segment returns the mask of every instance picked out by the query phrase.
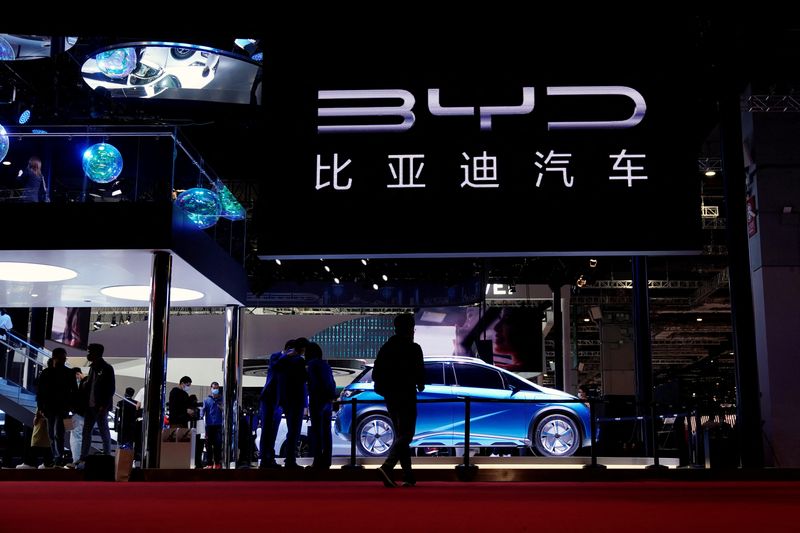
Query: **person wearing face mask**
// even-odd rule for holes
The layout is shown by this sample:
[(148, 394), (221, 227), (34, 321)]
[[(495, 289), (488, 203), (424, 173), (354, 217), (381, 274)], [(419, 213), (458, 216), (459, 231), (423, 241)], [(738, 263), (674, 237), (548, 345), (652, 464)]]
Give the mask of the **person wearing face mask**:
[(222, 395), (217, 381), (211, 383), (211, 391), (208, 397), (204, 400), (203, 409), (206, 435), (207, 469), (222, 469), (221, 459), (222, 451), (222, 425), (223, 421), (222, 410)]
[(170, 391), (168, 403), (169, 405), (169, 424), (171, 428), (188, 428), (190, 418), (194, 417), (194, 406), (190, 404), (189, 396), (188, 392), (192, 383), (190, 376), (184, 376), (179, 380), (179, 385), (175, 387)]

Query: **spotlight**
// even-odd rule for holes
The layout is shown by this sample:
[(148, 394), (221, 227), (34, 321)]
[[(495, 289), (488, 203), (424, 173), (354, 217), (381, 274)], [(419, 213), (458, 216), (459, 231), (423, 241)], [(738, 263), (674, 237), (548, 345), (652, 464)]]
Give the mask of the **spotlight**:
[(382, 277), (383, 281), (388, 281), (388, 276), (385, 274), (383, 274)]
[(596, 267), (598, 262), (597, 261), (597, 260), (593, 258), (589, 260), (589, 264), (590, 268), (594, 268)]
[(324, 270), (329, 273), (330, 273), (331, 270), (329, 266), (325, 265), (324, 266)]
[(30, 119), (31, 117), (31, 113), (30, 109), (26, 109), (22, 111), (22, 112), (19, 116), (18, 120), (18, 124), (23, 125), (27, 123)]
[(280, 259), (275, 259), (276, 264), (280, 266), (281, 264), (282, 266), (282, 263)]
[(706, 177), (712, 177), (716, 175), (716, 171), (712, 170), (709, 170), (704, 173)]
[(367, 259), (361, 259), (361, 262), (365, 267), (368, 263)]
[(336, 284), (340, 284), (340, 279), (338, 277), (334, 277), (334, 283)]
[(372, 287), (374, 290), (378, 290), (379, 288), (378, 284), (377, 283), (373, 283)]

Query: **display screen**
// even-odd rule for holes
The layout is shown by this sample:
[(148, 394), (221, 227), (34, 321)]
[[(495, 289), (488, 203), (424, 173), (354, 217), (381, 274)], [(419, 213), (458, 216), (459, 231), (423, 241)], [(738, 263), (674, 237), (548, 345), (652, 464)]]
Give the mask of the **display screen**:
[(67, 307), (57, 307), (53, 309), (53, 317), (50, 335), (51, 340), (73, 347), (85, 350), (88, 346), (89, 327), (91, 308)]

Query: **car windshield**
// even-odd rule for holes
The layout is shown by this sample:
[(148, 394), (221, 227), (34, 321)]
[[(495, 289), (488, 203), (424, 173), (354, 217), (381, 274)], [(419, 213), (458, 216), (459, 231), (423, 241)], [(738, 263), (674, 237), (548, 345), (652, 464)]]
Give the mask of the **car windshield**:
[(354, 379), (352, 383), (372, 383), (372, 367), (368, 367), (363, 370), (361, 374), (360, 374)]

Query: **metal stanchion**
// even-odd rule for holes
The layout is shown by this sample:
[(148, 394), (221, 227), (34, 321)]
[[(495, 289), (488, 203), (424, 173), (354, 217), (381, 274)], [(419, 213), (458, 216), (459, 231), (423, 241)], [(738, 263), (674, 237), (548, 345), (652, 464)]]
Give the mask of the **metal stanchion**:
[(667, 470), (668, 466), (661, 465), (659, 461), (658, 442), (656, 431), (656, 422), (655, 403), (650, 403), (650, 421), (649, 428), (652, 444), (653, 442), (653, 459), (654, 463), (645, 467), (645, 469), (652, 470)]
[(583, 466), (584, 469), (607, 469), (606, 465), (600, 464), (597, 461), (596, 431), (596, 424), (595, 403), (595, 399), (588, 399), (590, 406), (590, 428), (591, 434), (590, 438), (591, 442), (591, 463)]
[(350, 463), (342, 466), (342, 469), (363, 469), (363, 466), (356, 463), (357, 416), (357, 399), (354, 397), (351, 401), (352, 405), (351, 416), (351, 425), (350, 438), (351, 442), (350, 457)]
[(464, 443), (465, 447), (463, 457), (464, 461), (463, 464), (455, 465), (457, 476), (461, 481), (470, 481), (474, 479), (477, 474), (478, 466), (470, 464), (470, 448), (471, 404), (471, 397), (465, 397), (465, 425), (464, 423), (465, 438)]

